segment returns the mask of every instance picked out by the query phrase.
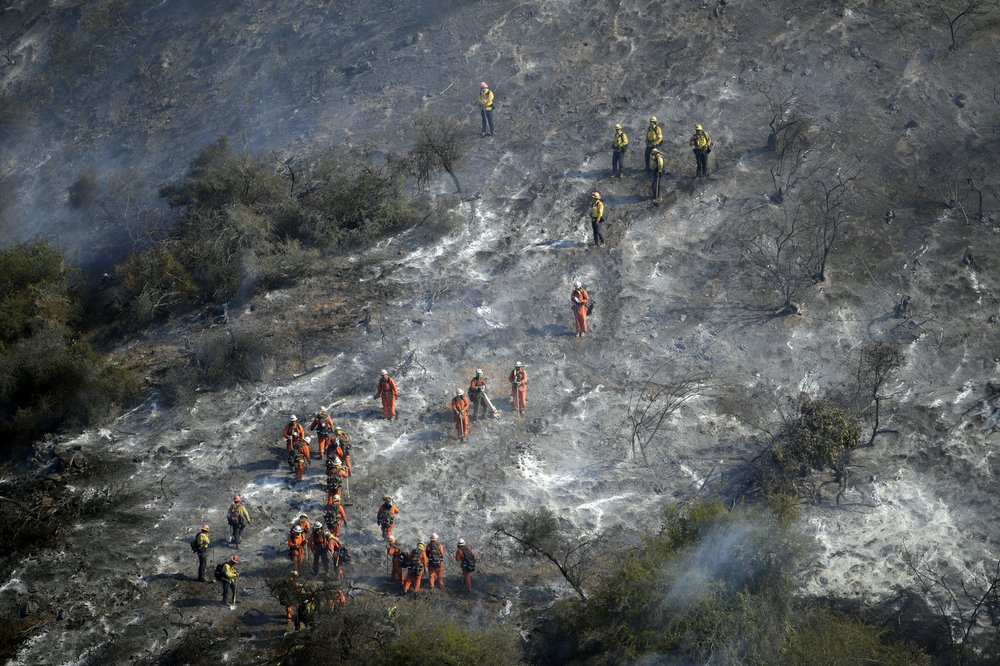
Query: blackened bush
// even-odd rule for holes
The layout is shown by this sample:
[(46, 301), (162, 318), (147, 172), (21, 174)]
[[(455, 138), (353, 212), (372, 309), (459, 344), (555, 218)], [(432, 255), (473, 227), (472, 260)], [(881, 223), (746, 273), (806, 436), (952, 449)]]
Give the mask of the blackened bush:
[(255, 327), (242, 327), (204, 333), (191, 344), (190, 363), (197, 371), (198, 381), (215, 386), (228, 386), (243, 382), (261, 381), (273, 373), (275, 349), (270, 332), (264, 329)]
[(818, 470), (835, 466), (859, 444), (861, 431), (859, 421), (846, 410), (826, 400), (804, 397), (800, 404), (798, 419), (789, 426), (784, 436), (774, 449), (775, 460), (788, 471), (804, 468)]

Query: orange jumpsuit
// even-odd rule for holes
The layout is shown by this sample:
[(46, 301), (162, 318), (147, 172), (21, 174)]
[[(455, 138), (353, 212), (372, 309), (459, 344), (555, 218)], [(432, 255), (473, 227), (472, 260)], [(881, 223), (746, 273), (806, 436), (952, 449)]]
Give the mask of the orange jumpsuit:
[(380, 378), (375, 395), (376, 398), (381, 397), (384, 417), (388, 419), (396, 419), (396, 399), (399, 394), (398, 387), (395, 381), (389, 376), (385, 376)]
[(301, 582), (297, 576), (291, 576), (288, 582), (288, 589), (287, 591), (288, 597), (287, 601), (291, 601), (293, 605), (286, 605), (286, 622), (290, 624), (293, 620), (293, 611), (298, 604), (298, 599), (302, 592), (302, 586)]
[(341, 459), (346, 467), (349, 476), (352, 472), (350, 436), (341, 431), (332, 441), (331, 446), (335, 447), (334, 453)]
[(509, 380), (512, 386), (512, 391), (514, 411), (523, 414), (526, 408), (527, 379), (528, 377), (525, 368), (514, 368), (509, 376)]
[(384, 502), (378, 510), (376, 518), (378, 523), (381, 527), (382, 531), (382, 538), (386, 539), (392, 535), (392, 531), (394, 527), (395, 516), (399, 513), (399, 509), (394, 505), (387, 506)]
[(581, 288), (576, 288), (571, 295), (571, 305), (575, 319), (576, 333), (587, 333), (587, 305), (589, 301), (589, 295), (587, 291)]
[(313, 574), (317, 576), (320, 564), (322, 562), (325, 574), (329, 574), (329, 566), (330, 544), (322, 532), (318, 530), (314, 530), (310, 539), (310, 546), (314, 556), (313, 563)]
[(342, 505), (336, 504), (329, 509), (329, 512), (336, 514), (336, 523), (332, 525), (328, 524), (326, 525), (335, 535), (339, 535), (341, 528), (347, 521), (346, 513)]
[(431, 554), (438, 553), (440, 564), (436, 567), (431, 564), (430, 557), (428, 557), (429, 587), (433, 590), (436, 580), (440, 589), (445, 589), (444, 574), (444, 549), (442, 545), (432, 540), (427, 546), (426, 552), (430, 552)]
[(303, 565), (305, 562), (306, 546), (306, 537), (304, 533), (297, 534), (291, 533), (288, 538), (289, 557), (293, 565)]
[(292, 421), (287, 424), (283, 432), (286, 440), (286, 448), (288, 452), (291, 452), (295, 443), (305, 439), (305, 431), (302, 425), (297, 421)]
[(478, 413), (481, 406), (485, 414), (487, 409), (486, 405), (486, 401), (484, 397), (484, 391), (487, 384), (485, 378), (479, 376), (475, 376), (471, 379), (467, 393), (473, 408), (474, 415), (478, 420)]
[[(472, 592), (471, 577), (471, 572), (468, 571), (462, 566), (463, 581), (467, 592)], [(463, 550), (465, 546), (459, 546), (456, 551), (455, 556), (456, 561), (459, 562), (460, 567), (463, 560), (465, 559)]]
[(387, 556), (391, 561), (391, 580), (397, 582), (401, 585), (403, 584), (403, 573), (401, 565), (399, 561), (399, 556), (403, 551), (397, 546), (391, 544), (387, 544), (386, 552)]
[[(411, 566), (408, 568), (404, 582), (404, 592), (408, 592), (412, 586), (415, 592), (420, 590), (423, 574), (427, 569), (427, 558), (425, 552), (416, 549), (410, 553)], [(418, 562), (417, 566), (412, 565), (414, 561)]]
[(294, 459), (295, 481), (298, 482), (302, 481), (307, 459), (311, 459), (310, 451), (307, 443), (303, 439), (300, 443)]
[(451, 403), (457, 435), (460, 438), (467, 439), (469, 430), (469, 420), (468, 411), (470, 404), (468, 398), (464, 395), (453, 397)]
[(330, 437), (335, 428), (332, 418), (327, 414), (316, 414), (310, 426), (310, 431), (317, 431), (319, 443), (319, 450), (320, 458), (324, 456), (330, 441)]
[(303, 529), (303, 533), (307, 536), (309, 535), (311, 528), (311, 524), (308, 518), (300, 518), (296, 523)]
[(343, 478), (347, 478), (349, 475), (346, 469), (341, 466), (332, 468), (332, 472), (328, 472), (327, 477), (327, 505), (328, 507), (333, 504), (333, 497), (339, 493), (342, 485), (337, 483), (336, 481)]

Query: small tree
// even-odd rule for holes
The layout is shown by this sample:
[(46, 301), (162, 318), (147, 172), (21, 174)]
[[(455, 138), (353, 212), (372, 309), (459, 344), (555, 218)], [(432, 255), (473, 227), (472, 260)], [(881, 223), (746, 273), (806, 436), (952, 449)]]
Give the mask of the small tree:
[(872, 446), (878, 434), (893, 433), (898, 431), (881, 428), (881, 407), (883, 402), (892, 396), (886, 392), (886, 386), (891, 376), (901, 368), (905, 359), (900, 349), (890, 344), (877, 343), (862, 349), (856, 374), (857, 393), (865, 403), (865, 409), (873, 405), (872, 420), (872, 429), (867, 445)]
[(409, 151), (419, 187), (426, 187), (430, 179), (442, 168), (452, 179), (458, 193), (462, 191), (460, 183), (455, 173), (455, 169), (459, 168), (465, 159), (466, 144), (461, 141), (461, 131), (458, 124), (448, 119), (421, 114), (416, 120), (417, 138), (416, 145)]
[(779, 208), (770, 205), (749, 216), (738, 224), (733, 238), (734, 248), (739, 254), (739, 262), (750, 266), (757, 282), (778, 295), (778, 301), (774, 304), (773, 315), (780, 316), (799, 313), (800, 308), (797, 299), (802, 289), (812, 282), (812, 269), (809, 263), (810, 245), (808, 211), (803, 203)]
[(507, 520), (498, 522), (493, 525), (494, 535), (509, 538), (516, 542), (526, 554), (545, 559), (553, 564), (582, 601), (587, 602), (587, 597), (583, 585), (591, 570), (593, 551), (597, 543), (596, 539), (584, 539), (574, 542), (560, 533), (558, 519), (552, 511), (544, 507), (534, 511), (524, 511), (516, 513)]
[(812, 225), (813, 246), (811, 261), (813, 278), (818, 282), (826, 281), (826, 266), (835, 245), (845, 227), (849, 212), (849, 208), (859, 176), (856, 174), (847, 176), (838, 170), (828, 179), (816, 179), (813, 184), (814, 188), (813, 202), (816, 209), (816, 217)]
[(632, 459), (638, 460), (640, 455), (645, 466), (650, 464), (648, 454), (652, 452), (659, 439), (662, 428), (669, 418), (685, 402), (701, 394), (709, 377), (703, 374), (687, 374), (676, 378), (660, 378), (668, 364), (662, 362), (648, 377), (629, 393), (625, 423), (627, 428)]
[(957, 50), (957, 32), (970, 21), (987, 13), (986, 4), (981, 0), (968, 0), (962, 4), (954, 5), (938, 4), (937, 9), (939, 14), (946, 24), (949, 30), (950, 38), (949, 50)]

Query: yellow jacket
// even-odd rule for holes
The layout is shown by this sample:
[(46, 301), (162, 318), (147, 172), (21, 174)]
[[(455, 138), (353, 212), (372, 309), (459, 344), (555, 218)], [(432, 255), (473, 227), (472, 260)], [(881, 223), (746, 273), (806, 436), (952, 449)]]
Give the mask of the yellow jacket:
[(659, 173), (663, 173), (664, 169), (664, 163), (662, 154), (658, 154), (654, 156), (655, 160), (655, 172), (659, 174)]
[(600, 200), (596, 200), (591, 209), (590, 214), (591, 218), (595, 221), (599, 221), (603, 219), (604, 209), (604, 203)]
[(479, 96), (479, 103), (482, 110), (489, 111), (493, 109), (494, 93), (488, 89), (483, 89)]
[(233, 582), (239, 575), (239, 574), (235, 566), (229, 562), (223, 563), (223, 576), (226, 581)]
[(705, 131), (696, 131), (690, 141), (690, 145), (700, 150), (705, 150), (711, 148), (712, 141)]
[(661, 144), (663, 140), (663, 133), (661, 127), (657, 124), (650, 124), (646, 133), (646, 146), (657, 146)]
[(619, 150), (625, 148), (629, 144), (629, 140), (626, 133), (623, 131), (616, 131), (616, 135), (614, 139), (613, 146), (614, 148)]

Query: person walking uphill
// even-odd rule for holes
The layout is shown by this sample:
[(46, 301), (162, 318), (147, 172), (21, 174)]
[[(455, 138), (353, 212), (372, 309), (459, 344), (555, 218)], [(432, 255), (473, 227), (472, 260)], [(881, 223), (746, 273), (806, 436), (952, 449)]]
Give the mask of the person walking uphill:
[(221, 565), (220, 581), (222, 585), (222, 604), (226, 605), (231, 596), (231, 604), (236, 605), (237, 583), (237, 579), (239, 575), (237, 567), (240, 561), (240, 556), (234, 554), (229, 561)]
[(470, 404), (462, 389), (455, 390), (455, 397), (451, 400), (451, 405), (458, 439), (462, 441), (467, 441), (469, 429), (469, 419), (468, 412)]
[(628, 134), (625, 133), (620, 124), (615, 123), (615, 137), (611, 144), (611, 178), (621, 178), (625, 170), (625, 153), (628, 149)]
[(445, 588), (444, 575), (444, 549), (438, 540), (438, 534), (432, 533), (428, 544), (425, 550), (429, 575), (428, 587), (433, 590), (436, 582), (441, 590)]
[(321, 459), (325, 454), (326, 450), (330, 443), (330, 438), (334, 431), (335, 427), (333, 420), (329, 415), (327, 407), (321, 405), (319, 411), (315, 414), (311, 423), (309, 429), (317, 432), (319, 452)]
[(200, 582), (210, 582), (206, 576), (206, 572), (208, 553), (210, 542), (209, 531), (211, 527), (207, 524), (203, 524), (191, 545), (192, 550), (197, 554), (199, 562), (197, 580)]
[(291, 414), (288, 423), (285, 427), (283, 433), (285, 438), (287, 451), (291, 453), (297, 443), (305, 438), (305, 431), (301, 423), (299, 423), (296, 414)]
[(417, 546), (409, 555), (408, 562), (408, 568), (404, 583), (404, 593), (408, 592), (412, 587), (415, 592), (420, 590), (421, 583), (424, 573), (427, 569), (427, 558), (425, 549), (425, 545), (421, 542)]
[(528, 376), (522, 362), (518, 361), (508, 377), (512, 387), (512, 394), (514, 411), (523, 416), (526, 409), (527, 380)]
[(696, 177), (708, 177), (707, 159), (712, 147), (712, 142), (710, 138), (704, 130), (701, 124), (695, 124), (695, 133), (689, 142), (693, 149), (696, 160)]
[(395, 537), (389, 537), (386, 542), (386, 557), (391, 563), (391, 570), (390, 579), (402, 586), (403, 582), (403, 569), (399, 557), (404, 551), (398, 546)]
[(396, 516), (399, 512), (398, 507), (394, 506), (390, 495), (383, 496), (383, 504), (379, 507), (376, 517), (377, 523), (380, 527), (382, 532), (382, 538), (385, 540), (392, 536)]
[(307, 539), (303, 529), (300, 525), (296, 524), (292, 529), (287, 540), (289, 552), (289, 559), (294, 566), (302, 566), (305, 562)]
[(241, 543), (241, 536), (244, 529), (251, 522), (248, 510), (241, 500), (241, 496), (237, 494), (233, 496), (233, 503), (229, 508), (227, 514), (227, 522), (231, 530), (231, 534), (230, 543), (234, 545), (238, 548)]
[(495, 135), (493, 119), (493, 110), (494, 94), (489, 88), (487, 82), (480, 82), (481, 89), (478, 102), (480, 107), (482, 119), (482, 137), (487, 136), (487, 129), (490, 136)]
[(594, 237), (594, 246), (604, 245), (604, 238), (601, 229), (604, 222), (604, 218), (605, 206), (603, 201), (599, 192), (592, 192), (591, 196), (593, 200), (592, 206), (590, 210), (590, 215)]
[(571, 294), (571, 307), (574, 315), (577, 338), (586, 336), (587, 330), (587, 310), (589, 302), (589, 295), (582, 285), (580, 281), (575, 281), (573, 291)]
[(648, 172), (651, 169), (650, 160), (653, 149), (657, 148), (663, 143), (663, 133), (656, 117), (652, 116), (650, 119), (646, 134), (645, 167)]
[(396, 409), (396, 400), (399, 394), (397, 383), (389, 376), (387, 369), (382, 369), (380, 378), (374, 398), (381, 398), (384, 418), (393, 420), (397, 418)]

